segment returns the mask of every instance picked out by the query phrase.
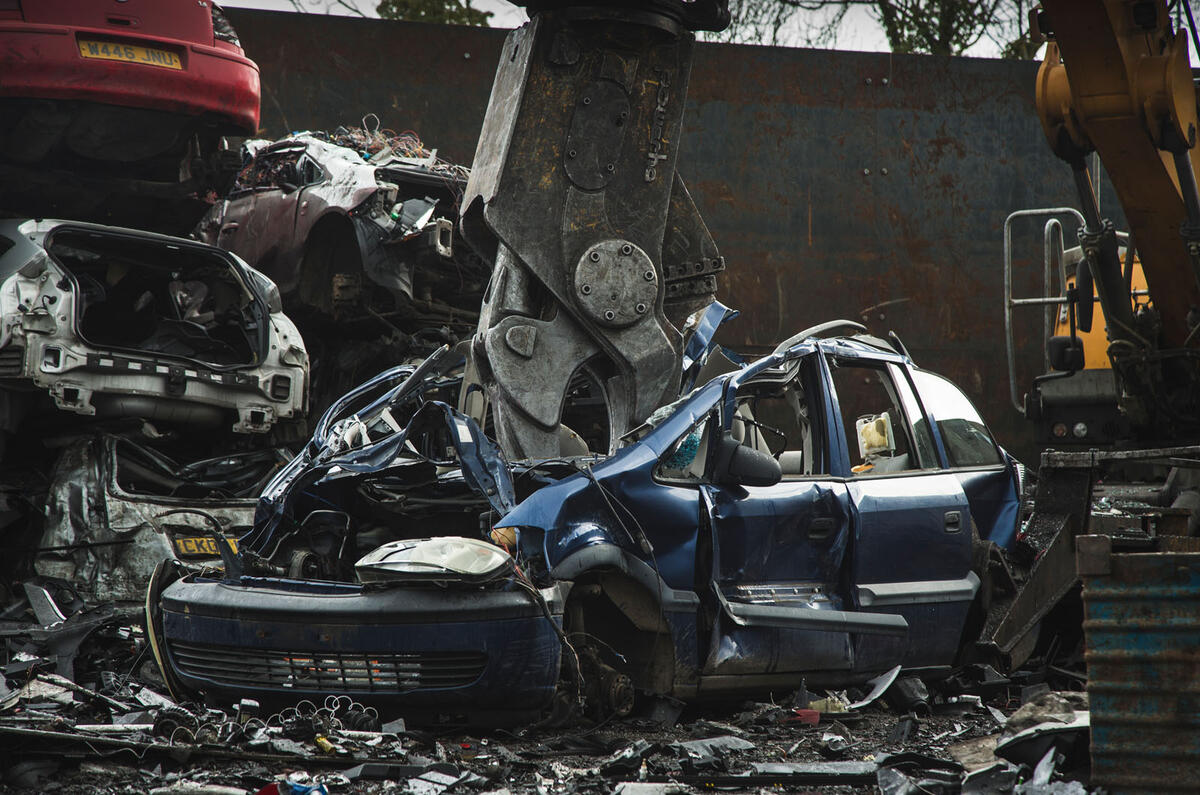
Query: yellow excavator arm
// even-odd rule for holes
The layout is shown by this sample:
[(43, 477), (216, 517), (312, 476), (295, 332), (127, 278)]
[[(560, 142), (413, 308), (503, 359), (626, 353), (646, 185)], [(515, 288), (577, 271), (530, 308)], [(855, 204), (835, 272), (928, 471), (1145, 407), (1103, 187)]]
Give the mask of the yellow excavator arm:
[[(1037, 109), (1047, 138), (1054, 152), (1072, 166), (1086, 224), (1079, 236), (1107, 325), (1108, 353), (1122, 392), (1122, 406), (1146, 425), (1162, 426), (1165, 416), (1173, 426), (1200, 424), (1195, 402), (1186, 398), (1200, 382), (1200, 334), (1195, 334), (1200, 317), (1200, 202), (1193, 153), (1198, 129), (1196, 92), (1189, 63), (1187, 32), (1174, 30), (1165, 0), (1043, 0), (1034, 23), (1050, 40), (1037, 80)], [(1113, 225), (1101, 219), (1084, 158), (1092, 151), (1098, 152), (1123, 208), (1145, 277), (1151, 305), (1134, 308), (1128, 273), (1123, 274)], [(1080, 298), (1081, 315), (1090, 315), (1090, 288)]]

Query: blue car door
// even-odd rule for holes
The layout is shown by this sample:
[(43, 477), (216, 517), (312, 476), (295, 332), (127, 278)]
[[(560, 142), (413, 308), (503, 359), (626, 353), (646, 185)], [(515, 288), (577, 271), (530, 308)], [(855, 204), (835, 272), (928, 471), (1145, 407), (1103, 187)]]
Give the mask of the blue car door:
[(999, 447), (976, 409), (958, 387), (940, 375), (913, 368), (910, 375), (926, 412), (931, 416), (939, 437), (948, 467), (953, 470), (971, 504), (972, 515), (979, 537), (1008, 548), (1014, 540), (1019, 522), (1020, 496), (1015, 464)]
[(740, 386), (721, 428), (730, 432), (740, 443), (770, 453), (780, 461), (784, 479), (772, 486), (745, 486), (709, 483), (701, 488), (702, 508), (712, 531), (712, 590), (719, 607), (703, 674), (711, 676), (848, 670), (854, 667), (854, 639), (863, 632), (904, 639), (904, 621), (893, 616), (855, 614), (844, 589), (844, 568), (853, 526), (851, 495), (844, 480), (829, 475), (830, 457), (821, 409), (821, 381), (812, 356)]
[(856, 641), (857, 668), (868, 671), (901, 662), (907, 667), (949, 665), (954, 659), (970, 605), (980, 582), (972, 570), (972, 531), (970, 505), (957, 477), (945, 469), (919, 403), (903, 369), (894, 363), (844, 351), (824, 357), (842, 431), (835, 434), (835, 446), (842, 446), (848, 476), (846, 481), (855, 529), (850, 551), (851, 602), (857, 610), (902, 616), (910, 626), (907, 639), (899, 645), (894, 637), (862, 635)]

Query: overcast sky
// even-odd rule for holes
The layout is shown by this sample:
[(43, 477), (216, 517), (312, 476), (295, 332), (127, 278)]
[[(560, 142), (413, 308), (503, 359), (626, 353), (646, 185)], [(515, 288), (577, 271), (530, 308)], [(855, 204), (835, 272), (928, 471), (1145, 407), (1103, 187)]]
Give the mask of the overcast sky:
[[(222, 0), (221, 4), (228, 7), (241, 7), (293, 11), (298, 7), (314, 11), (350, 15), (356, 14), (373, 17), (378, 0)], [(860, 5), (851, 9), (839, 33), (837, 49), (880, 52), (888, 50), (886, 38), (866, 7)], [(524, 9), (503, 0), (472, 0), (472, 7), (493, 12), (490, 22), (492, 27), (511, 28), (520, 26), (527, 18)], [(998, 57), (998, 51), (994, 43), (984, 40), (968, 50), (966, 54), (978, 57)]]
[[(296, 11), (298, 6), (303, 9), (347, 15), (355, 15), (354, 9), (359, 10), (359, 15), (376, 17), (375, 8), (378, 4), (378, 0), (221, 0), (220, 5), (227, 7), (240, 7), (290, 11)], [(492, 12), (493, 16), (490, 21), (493, 27), (513, 28), (521, 25), (527, 18), (523, 9), (503, 0), (472, 0), (472, 7)]]

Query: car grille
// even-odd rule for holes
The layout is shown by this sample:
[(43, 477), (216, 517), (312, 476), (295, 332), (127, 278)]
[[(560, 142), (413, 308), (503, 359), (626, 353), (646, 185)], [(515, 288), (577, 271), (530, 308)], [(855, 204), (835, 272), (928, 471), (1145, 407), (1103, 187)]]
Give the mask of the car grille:
[(395, 692), (460, 687), (471, 684), (483, 674), (487, 658), (483, 652), (428, 652), (368, 654), (364, 653), (308, 652), (253, 649), (169, 642), (170, 650), (181, 673), (232, 686), (251, 686), (346, 692)]
[(14, 346), (10, 346), (0, 350), (0, 377), (16, 376), (20, 376), (23, 370), (25, 349), (22, 347)]

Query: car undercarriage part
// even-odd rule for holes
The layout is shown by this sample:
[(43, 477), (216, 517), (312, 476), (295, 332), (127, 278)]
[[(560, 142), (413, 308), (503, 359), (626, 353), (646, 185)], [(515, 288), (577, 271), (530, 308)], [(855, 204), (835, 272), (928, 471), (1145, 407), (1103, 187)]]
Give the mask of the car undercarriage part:
[(624, 717), (630, 714), (634, 706), (635, 692), (631, 678), (603, 661), (593, 644), (585, 644), (579, 649), (587, 702), (593, 712), (602, 718), (610, 716)]
[(725, 0), (661, 0), (651, 3), (529, 2), (530, 24), (510, 34), (497, 73), (464, 200), (461, 224), (465, 239), (494, 266), (459, 407), (481, 423), (490, 400), (497, 438), (510, 458), (560, 456), (560, 426), (570, 386), (579, 373), (588, 374), (607, 414), (608, 450), (615, 450), (621, 436), (678, 393), (684, 319), (711, 301), (723, 262), (675, 167), (696, 29), (720, 30), (729, 22)]

